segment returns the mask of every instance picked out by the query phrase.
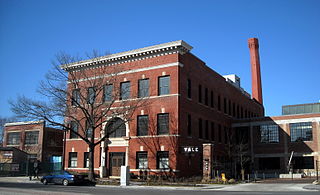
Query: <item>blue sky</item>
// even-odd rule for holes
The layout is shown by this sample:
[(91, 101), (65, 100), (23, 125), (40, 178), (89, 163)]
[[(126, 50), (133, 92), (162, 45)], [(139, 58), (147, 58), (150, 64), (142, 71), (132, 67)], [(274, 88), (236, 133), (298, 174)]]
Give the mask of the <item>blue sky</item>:
[(319, 82), (320, 66), (320, 0), (196, 0), (163, 0), (159, 1), (141, 0), (128, 1), (116, 0), (38, 0), (0, 0), (0, 116), (8, 117), (13, 115), (7, 102), (10, 99), (15, 99), (18, 94), (36, 98), (36, 90), (45, 74), (51, 67), (51, 62), (58, 51), (63, 51), (73, 54), (82, 54), (93, 50), (106, 51), (114, 53), (182, 39), (195, 48), (191, 51), (214, 70), (223, 75), (235, 73), (240, 77), (242, 86), (251, 94), (251, 84), (250, 61), (247, 39), (251, 37), (259, 38), (264, 103), (267, 116), (281, 115), (281, 105), (319, 102), (320, 98)]

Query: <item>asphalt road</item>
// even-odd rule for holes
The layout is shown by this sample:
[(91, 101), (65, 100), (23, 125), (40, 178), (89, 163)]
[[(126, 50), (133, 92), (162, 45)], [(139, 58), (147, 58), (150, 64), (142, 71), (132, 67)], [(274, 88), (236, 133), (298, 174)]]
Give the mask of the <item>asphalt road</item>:
[(297, 185), (293, 186), (289, 186), (289, 191), (276, 191), (279, 190), (286, 190), (284, 184), (270, 184), (260, 185), (262, 184), (252, 185), (232, 186), (225, 188), (219, 188), (195, 189), (197, 188), (189, 189), (185, 188), (182, 190), (175, 189), (173, 188), (169, 189), (164, 187), (157, 188), (149, 187), (138, 187), (132, 186), (128, 187), (110, 186), (103, 186), (105, 187), (97, 186), (73, 186), (51, 185), (45, 185), (38, 183), (20, 183), (4, 182), (0, 182), (0, 195), (57, 195), (86, 194), (98, 194), (104, 195), (108, 194), (117, 195), (175, 195), (218, 195), (247, 195), (256, 194), (269, 195), (273, 194), (286, 195), (309, 195), (315, 194), (319, 195), (319, 191), (312, 191), (304, 190)]

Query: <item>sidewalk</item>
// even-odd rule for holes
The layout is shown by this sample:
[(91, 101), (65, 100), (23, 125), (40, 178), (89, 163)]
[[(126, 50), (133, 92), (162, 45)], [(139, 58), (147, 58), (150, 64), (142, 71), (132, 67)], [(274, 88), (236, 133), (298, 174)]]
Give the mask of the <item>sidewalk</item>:
[(18, 183), (41, 183), (40, 181), (40, 177), (39, 176), (39, 180), (34, 178), (32, 178), (31, 182), (29, 178), (30, 177), (24, 176), (20, 176), (22, 177), (0, 177), (0, 182)]
[[(229, 185), (217, 184), (198, 184), (195, 186), (170, 186), (166, 185), (160, 186), (153, 186), (143, 185), (138, 182), (131, 182), (129, 186), (109, 185), (96, 185), (96, 187), (117, 188), (147, 189), (166, 190), (191, 190), (208, 191), (214, 190), (225, 191), (306, 191), (311, 190), (316, 191), (320, 191), (320, 185), (309, 184), (305, 183), (290, 183), (292, 184), (284, 183), (249, 183)], [(0, 177), (0, 182), (19, 183), (35, 183), (42, 184), (38, 179), (29, 180), (29, 177)]]

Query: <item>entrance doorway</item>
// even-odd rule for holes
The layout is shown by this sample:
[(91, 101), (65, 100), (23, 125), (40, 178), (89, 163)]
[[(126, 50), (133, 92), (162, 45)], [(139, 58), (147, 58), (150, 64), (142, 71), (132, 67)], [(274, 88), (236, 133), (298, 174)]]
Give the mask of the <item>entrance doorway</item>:
[(109, 157), (110, 161), (109, 162), (110, 172), (110, 176), (120, 176), (121, 166), (125, 165), (125, 153), (123, 152), (111, 152), (110, 154), (109, 152)]

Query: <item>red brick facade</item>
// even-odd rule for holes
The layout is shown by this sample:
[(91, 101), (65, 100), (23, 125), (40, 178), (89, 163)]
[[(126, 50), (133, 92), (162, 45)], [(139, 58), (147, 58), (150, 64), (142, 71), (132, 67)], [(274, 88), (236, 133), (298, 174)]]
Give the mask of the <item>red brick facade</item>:
[[(98, 63), (117, 66), (123, 74), (119, 74), (118, 79), (113, 85), (118, 87), (122, 81), (130, 81), (131, 86), (130, 95), (133, 100), (137, 98), (139, 79), (149, 78), (149, 97), (147, 106), (136, 109), (131, 121), (126, 124), (126, 136), (118, 138), (110, 138), (95, 149), (95, 159), (94, 163), (95, 171), (102, 176), (117, 175), (112, 173), (111, 163), (115, 163), (119, 157), (108, 158), (111, 156), (124, 155), (122, 164), (130, 165), (130, 171), (138, 175), (141, 170), (137, 166), (137, 155), (142, 152), (147, 155), (147, 171), (153, 175), (162, 172), (183, 176), (201, 175), (202, 171), (202, 143), (215, 143), (215, 160), (224, 161), (226, 154), (226, 143), (227, 137), (232, 130), (231, 126), (234, 119), (259, 117), (264, 115), (264, 109), (262, 105), (253, 100), (240, 89), (234, 86), (223, 77), (211, 69), (202, 61), (191, 53), (191, 46), (182, 41), (168, 43), (117, 54), (107, 56)], [(67, 136), (65, 165), (65, 169), (84, 172), (89, 170), (85, 166), (84, 154), (88, 151), (88, 146), (80, 139), (70, 139), (70, 132)], [(169, 115), (169, 133), (164, 135), (157, 135), (158, 115), (164, 113)], [(138, 115), (147, 115), (149, 119), (148, 134), (143, 136), (137, 136), (137, 119)], [(163, 76), (170, 76), (169, 94), (159, 96), (159, 79)], [(162, 169), (158, 161), (165, 162), (168, 154), (169, 169)], [(82, 71), (91, 71), (89, 62), (85, 62)], [(69, 157), (70, 152), (77, 153), (73, 163)], [(183, 147), (198, 148), (190, 152), (183, 151)], [(101, 137), (100, 132), (95, 132), (95, 137)], [(80, 62), (71, 65), (75, 67), (80, 66)], [(101, 101), (102, 97), (98, 95), (96, 101)]]
[[(48, 162), (52, 156), (62, 156), (63, 148), (63, 131), (58, 129), (50, 128), (45, 126), (45, 122), (41, 121), (33, 121), (31, 122), (25, 122), (9, 123), (5, 124), (4, 133), (4, 147), (14, 147), (19, 149), (29, 154), (30, 158), (35, 158), (41, 162), (45, 161)], [(30, 138), (30, 143), (27, 142), (28, 132), (37, 132), (38, 135), (28, 137)], [(16, 138), (11, 139), (11, 144), (9, 138), (9, 133), (16, 133)]]

